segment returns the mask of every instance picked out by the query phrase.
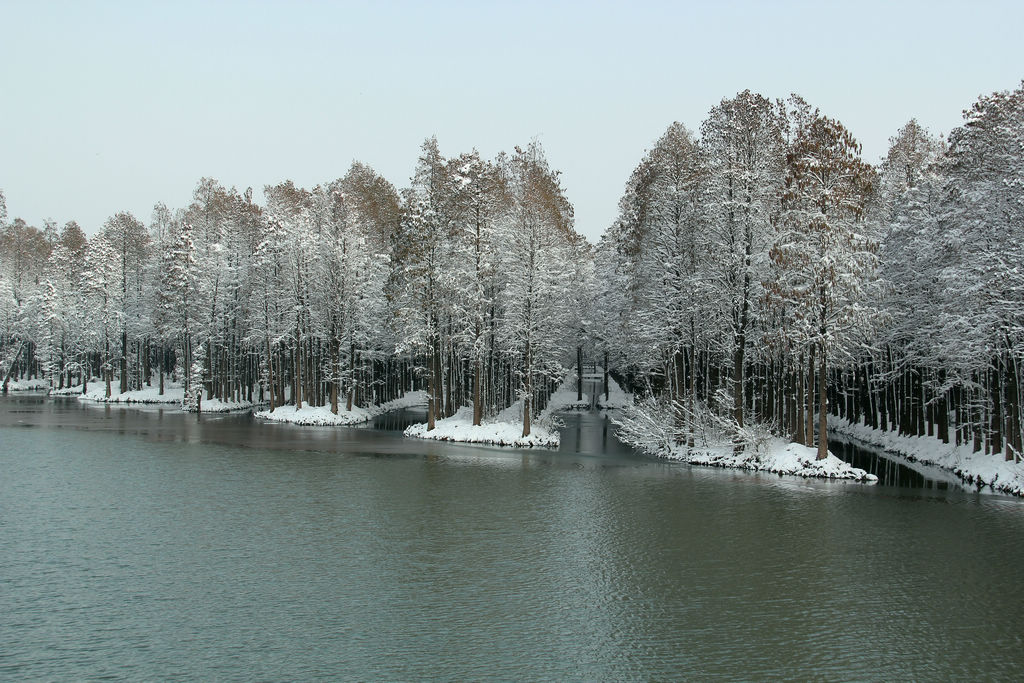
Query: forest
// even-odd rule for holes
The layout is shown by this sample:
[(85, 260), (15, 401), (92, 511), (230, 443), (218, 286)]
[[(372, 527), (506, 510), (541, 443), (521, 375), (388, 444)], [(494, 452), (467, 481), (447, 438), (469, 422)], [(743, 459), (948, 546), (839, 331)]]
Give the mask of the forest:
[(887, 155), (876, 165), (864, 159), (854, 134), (796, 95), (777, 101), (746, 90), (715, 105), (697, 131), (673, 122), (629, 175), (614, 223), (594, 246), (576, 231), (572, 205), (538, 141), (487, 161), (474, 150), (445, 158), (433, 137), (423, 143), (408, 186), (400, 191), (366, 164), (353, 163), (343, 177), (306, 189), (287, 181), (263, 188), (263, 203), (210, 177), (199, 180), (188, 207), (155, 206), (148, 224), (129, 213), (113, 214), (90, 238), (78, 223), (33, 225), (9, 216), (0, 192), (0, 382), (42, 378), (55, 390), (83, 392), (99, 382), (108, 397), (145, 386), (183, 385), (186, 410), (201, 411), (204, 401), (328, 407), (333, 413), (385, 402), (416, 388), (428, 393), (427, 428), (471, 405), (474, 425), (519, 401), (524, 436), (557, 386), (590, 359), (639, 397), (637, 408), (660, 437), (696, 447), (715, 430), (741, 451), (765, 432), (826, 451), (828, 415), (900, 434), (933, 436), (1013, 461), (1022, 451), (1021, 361), (1024, 356), (1024, 83), (1015, 90), (982, 96), (964, 112), (963, 123), (943, 138), (911, 119), (892, 136)]

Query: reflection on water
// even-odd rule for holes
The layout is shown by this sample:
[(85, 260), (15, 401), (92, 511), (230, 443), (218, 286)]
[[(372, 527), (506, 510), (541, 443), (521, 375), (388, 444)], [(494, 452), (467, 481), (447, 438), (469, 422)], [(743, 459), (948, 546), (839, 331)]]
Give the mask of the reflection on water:
[[(426, 408), (411, 408), (380, 415), (370, 423), (353, 428), (306, 427), (262, 421), (247, 413), (187, 415), (174, 407), (155, 405), (118, 406), (77, 401), (73, 398), (48, 399), (44, 394), (19, 393), (0, 399), (0, 426), (29, 426), (136, 434), (153, 443), (203, 443), (285, 450), (323, 451), (336, 453), (422, 456), (474, 459), (486, 456), (497, 460), (524, 459), (556, 466), (576, 466), (599, 458), (605, 466), (625, 464), (655, 466), (654, 462), (615, 439), (615, 427), (608, 415), (594, 411), (563, 412), (559, 457), (552, 458), (553, 452), (543, 449), (522, 451), (491, 447), (405, 439), (402, 433), (407, 426), (426, 420)], [(958, 477), (940, 469), (903, 460), (871, 447), (834, 435), (830, 437), (830, 451), (838, 457), (879, 477), (879, 486), (943, 491), (964, 489)], [(716, 471), (712, 476), (765, 478), (760, 475)], [(786, 485), (813, 486), (814, 482), (787, 481)], [(564, 461), (569, 454), (583, 460)]]
[(608, 415), (591, 411), (565, 412), (558, 417), (563, 424), (560, 451), (570, 453), (581, 453), (602, 454), (618, 456), (637, 456), (636, 452), (615, 438), (616, 428)]
[(904, 496), (906, 490), (690, 467), (638, 457), (613, 441), (614, 427), (596, 413), (567, 414), (560, 451), (483, 448), (403, 439), (400, 417), (389, 430), (318, 428), (265, 424), (243, 415), (195, 416), (157, 408), (128, 409), (18, 398), (0, 402), (0, 679), (443, 679), (602, 680), (763, 679), (1012, 679), (1020, 676), (1022, 635), (1020, 567), (1024, 566), (1024, 507), (1018, 500), (953, 490)]
[(375, 429), (391, 431), (403, 431), (408, 427), (412, 425), (426, 422), (427, 418), (427, 412), (425, 408), (408, 408), (382, 414), (374, 418), (371, 426)]
[(879, 485), (906, 488), (922, 488), (942, 491), (950, 489), (965, 489), (963, 482), (954, 474), (935, 467), (912, 462), (870, 446), (852, 441), (836, 435), (829, 435), (829, 451), (841, 459), (878, 477)]

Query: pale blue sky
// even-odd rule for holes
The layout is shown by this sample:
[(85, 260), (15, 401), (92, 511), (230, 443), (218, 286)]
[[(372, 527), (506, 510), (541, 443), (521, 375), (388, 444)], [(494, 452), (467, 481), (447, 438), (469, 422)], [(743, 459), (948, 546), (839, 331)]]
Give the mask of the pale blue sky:
[(76, 220), (92, 235), (110, 214), (128, 209), (148, 224), (154, 202), (185, 206), (199, 177), (212, 175), (226, 185), (260, 188), (287, 178), (307, 187), (342, 176), (353, 159), (370, 164), (399, 188), (407, 185), (423, 139), (435, 133), (446, 156), (475, 148), (488, 157), (538, 136), (576, 208), (577, 228), (594, 241), (614, 219), (623, 185), (644, 152), (675, 119), (696, 130), (713, 104), (746, 88), (777, 98), (796, 92), (847, 126), (863, 145), (865, 158), (874, 162), (886, 152), (889, 137), (912, 116), (936, 132), (948, 132), (979, 94), (1015, 88), (1024, 76), (1024, 3), (827, 3), (372, 2), (358, 3), (184, 2), (62, 3), (0, 1), (0, 178), (10, 214), (41, 226), (43, 219)]

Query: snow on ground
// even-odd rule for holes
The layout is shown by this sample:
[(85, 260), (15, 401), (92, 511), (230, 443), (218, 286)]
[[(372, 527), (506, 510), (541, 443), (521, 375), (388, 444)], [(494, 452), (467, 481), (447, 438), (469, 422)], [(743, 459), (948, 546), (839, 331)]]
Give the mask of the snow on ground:
[[(256, 417), (272, 421), (314, 426), (340, 426), (364, 423), (378, 415), (395, 410), (426, 405), (426, 392), (422, 391), (407, 392), (403, 397), (378, 405), (365, 408), (354, 405), (351, 411), (345, 410), (343, 401), (339, 401), (339, 410), (337, 414), (331, 412), (330, 406), (313, 407), (308, 405), (297, 411), (294, 405), (278, 406), (273, 412), (266, 410), (255, 413)], [(203, 400), (204, 413), (207, 401)]]
[(462, 407), (452, 417), (435, 420), (435, 429), (428, 431), (425, 423), (412, 425), (405, 430), (405, 436), (419, 438), (458, 442), (488, 444), (505, 446), (558, 448), (560, 442), (559, 425), (554, 416), (554, 412), (566, 410), (585, 410), (591, 407), (591, 399), (586, 393), (582, 401), (577, 399), (576, 373), (571, 371), (550, 397), (547, 405), (531, 424), (531, 435), (522, 437), (523, 422), (522, 418), (523, 404), (520, 399), (492, 417), (483, 419), (481, 425), (473, 425), (473, 407)]
[[(19, 380), (9, 379), (7, 387), (8, 391), (12, 392), (25, 391), (37, 391), (49, 389), (50, 385), (49, 380), (37, 379), (31, 379)], [(3, 376), (0, 376), (0, 380), (2, 380)]]
[[(609, 391), (606, 399), (603, 390), (599, 393), (597, 402), (599, 407), (603, 410), (621, 409), (633, 405), (633, 395), (624, 391), (613, 378), (609, 376)], [(602, 389), (603, 389), (603, 369), (602, 373), (599, 377), (602, 383)]]
[(823, 460), (817, 460), (817, 449), (781, 439), (772, 439), (764, 450), (735, 453), (731, 445), (714, 448), (701, 448), (689, 449), (684, 446), (674, 447), (666, 457), (697, 465), (760, 471), (811, 478), (846, 479), (867, 482), (878, 481), (876, 476), (853, 466), (830, 454)]
[[(544, 426), (543, 419), (531, 425), (531, 435), (522, 437), (521, 403), (517, 402), (491, 420), (484, 420), (480, 426), (473, 425), (473, 411), (471, 407), (461, 407), (453, 417), (436, 420), (434, 430), (427, 431), (427, 424), (412, 425), (405, 430), (405, 436), (437, 440), (524, 447), (544, 447), (557, 448), (560, 442), (560, 438), (557, 428)], [(520, 418), (516, 421), (512, 419), (516, 414), (517, 404), (519, 408)]]
[[(70, 386), (60, 389), (51, 388), (49, 391), (49, 396), (76, 396), (82, 394), (82, 384), (77, 384), (79, 385)], [(90, 384), (96, 380), (89, 380)]]
[(339, 410), (337, 414), (332, 413), (330, 406), (313, 407), (307, 405), (297, 411), (294, 405), (277, 406), (273, 411), (266, 410), (255, 413), (256, 417), (272, 421), (306, 425), (328, 426), (357, 424), (370, 420), (376, 414), (354, 405), (351, 411), (346, 411), (343, 406), (339, 406)]
[[(592, 405), (592, 396), (584, 392), (582, 401), (578, 397), (576, 372), (571, 370), (550, 397), (544, 409), (531, 425), (531, 434), (527, 437), (522, 437), (522, 401), (517, 401), (491, 418), (485, 418), (479, 426), (472, 425), (472, 407), (463, 407), (452, 417), (436, 420), (434, 430), (427, 431), (426, 424), (412, 425), (406, 429), (405, 435), (411, 437), (470, 443), (482, 443), (505, 446), (557, 448), (560, 443), (559, 424), (554, 415), (557, 411), (588, 410)], [(624, 392), (614, 380), (609, 377), (609, 398), (605, 400), (603, 392), (597, 397), (597, 405), (603, 409), (621, 408), (633, 403), (632, 396)], [(603, 369), (599, 368), (597, 372), (584, 375), (584, 383), (603, 382)]]
[[(111, 381), (111, 396), (106, 398), (106, 386), (104, 381), (89, 382), (87, 393), (81, 394), (79, 385), (77, 394), (78, 400), (108, 403), (176, 404), (181, 405), (185, 390), (179, 385), (166, 383), (163, 396), (159, 392), (159, 386), (155, 385), (122, 393), (117, 392), (118, 382)], [(67, 389), (62, 393), (70, 393)]]
[[(112, 396), (106, 398), (106, 386), (103, 380), (94, 381), (88, 383), (88, 392), (81, 394), (81, 385), (58, 390), (51, 391), (51, 395), (75, 396), (82, 401), (105, 403), (172, 405), (181, 408), (184, 397), (184, 389), (180, 384), (167, 382), (161, 396), (158, 384), (122, 393), (116, 393), (117, 380), (111, 382)], [(204, 397), (201, 402), (201, 413), (219, 413), (252, 409), (260, 404), (245, 400), (237, 402), (208, 399)]]
[(1024, 463), (1005, 461), (1003, 454), (991, 455), (974, 451), (971, 445), (956, 446), (954, 442), (947, 444), (935, 437), (921, 436), (916, 437), (902, 436), (897, 433), (873, 428), (863, 423), (853, 424), (846, 420), (829, 415), (829, 429), (835, 432), (900, 455), (913, 462), (918, 462), (938, 467), (952, 472), (965, 482), (980, 487), (989, 486), (992, 490), (1024, 497)]
[(406, 392), (402, 397), (384, 403), (376, 407), (379, 414), (401, 409), (412, 408), (425, 407), (427, 403), (427, 395), (426, 391), (418, 390)]
[[(588, 410), (591, 406), (591, 397), (584, 391), (582, 400), (577, 400), (576, 377), (576, 373), (572, 371), (551, 395), (546, 410), (550, 412), (557, 410)], [(589, 375), (584, 375), (585, 380)]]
[(219, 413), (237, 411), (249, 410), (265, 404), (266, 403), (252, 402), (245, 400), (237, 402), (230, 401), (226, 402), (216, 398), (208, 399), (204, 397), (201, 401), (200, 409), (202, 413)]
[[(597, 390), (596, 405), (600, 410), (611, 410), (624, 408), (633, 404), (633, 395), (624, 391), (610, 375), (608, 379), (609, 389), (607, 399), (603, 390), (604, 372), (603, 367), (597, 367), (594, 372), (585, 372), (583, 376), (585, 389), (588, 386)], [(572, 399), (563, 406), (555, 409), (559, 410), (586, 410), (591, 408), (592, 404), (590, 396), (585, 392), (583, 401), (576, 401), (576, 372), (571, 372), (563, 383), (551, 398), (552, 404), (557, 402), (556, 397), (564, 390), (568, 392)]]
[[(720, 426), (713, 422), (704, 423), (696, 435), (697, 445), (689, 446), (676, 442), (686, 436), (676, 427), (672, 407), (649, 399), (640, 404), (623, 411), (613, 421), (617, 426), (617, 438), (637, 449), (655, 456), (701, 466), (723, 467), (812, 478), (845, 479), (866, 482), (876, 482), (878, 477), (855, 467), (830, 454), (823, 460), (817, 460), (817, 450), (770, 434), (765, 428), (757, 427), (744, 429), (737, 435), (725, 420)], [(739, 437), (746, 447), (737, 453), (734, 444)]]

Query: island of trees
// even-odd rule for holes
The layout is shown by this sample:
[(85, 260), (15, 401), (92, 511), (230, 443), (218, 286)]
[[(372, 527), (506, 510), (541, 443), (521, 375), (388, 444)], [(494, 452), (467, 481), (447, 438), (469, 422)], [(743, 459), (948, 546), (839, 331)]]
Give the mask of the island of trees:
[(618, 218), (595, 246), (575, 232), (572, 206), (538, 142), (488, 160), (473, 151), (445, 158), (434, 138), (424, 142), (408, 188), (399, 191), (371, 168), (355, 162), (343, 177), (308, 189), (286, 182), (263, 188), (264, 204), (211, 178), (201, 179), (187, 208), (155, 207), (148, 224), (128, 213), (114, 214), (90, 239), (76, 222), (32, 226), (8, 215), (0, 193), (0, 381), (45, 377), (56, 390), (102, 383), (106, 395), (173, 382), (185, 387), (185, 409), (202, 410), (202, 400), (328, 406), (333, 413), (393, 399), (414, 388), (428, 392), (428, 426), (470, 405), (476, 425), (518, 400), (524, 435), (558, 383), (590, 357), (642, 398), (639, 408), (678, 444), (697, 444), (712, 424), (741, 450), (761, 430), (826, 450), (828, 414), (905, 435), (928, 435), (1015, 460), (1022, 447), (1020, 363), (1024, 354), (1024, 87), (982, 97), (965, 112), (963, 124), (943, 139), (911, 120), (891, 138), (888, 155), (877, 165), (864, 160), (853, 133), (797, 96), (775, 101), (746, 90), (714, 106), (697, 132), (674, 122), (646, 153), (626, 183)]

